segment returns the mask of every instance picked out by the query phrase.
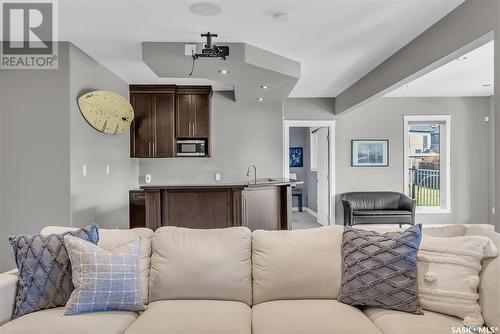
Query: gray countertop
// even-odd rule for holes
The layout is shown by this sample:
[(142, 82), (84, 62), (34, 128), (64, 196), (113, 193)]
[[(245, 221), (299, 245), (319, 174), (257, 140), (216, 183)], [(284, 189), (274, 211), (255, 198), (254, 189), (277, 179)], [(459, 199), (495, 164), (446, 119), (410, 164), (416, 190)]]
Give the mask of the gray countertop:
[(152, 184), (142, 185), (139, 189), (145, 190), (158, 189), (201, 188), (230, 188), (235, 187), (254, 188), (258, 187), (279, 186), (289, 185), (293, 186), (297, 184), (303, 184), (303, 181), (297, 180), (293, 180), (282, 178), (264, 178), (262, 179), (257, 179), (257, 183), (254, 183), (254, 181), (228, 182), (215, 182), (217, 181), (206, 183), (178, 184), (174, 183), (168, 184), (158, 184), (154, 185)]

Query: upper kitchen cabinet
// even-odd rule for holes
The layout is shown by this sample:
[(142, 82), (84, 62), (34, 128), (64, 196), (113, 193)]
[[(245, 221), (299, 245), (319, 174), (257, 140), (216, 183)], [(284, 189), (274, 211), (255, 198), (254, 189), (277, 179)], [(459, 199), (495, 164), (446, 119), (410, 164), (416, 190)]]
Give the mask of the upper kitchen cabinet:
[(208, 139), (210, 134), (210, 118), (211, 108), (212, 90), (211, 86), (177, 86), (176, 93), (176, 104), (175, 108), (176, 126), (176, 139)]
[(131, 136), (130, 153), (131, 157), (142, 158), (167, 158), (175, 156), (175, 139), (174, 135), (175, 131), (175, 85), (130, 85), (130, 98), (134, 111), (134, 120), (131, 126)]
[[(209, 156), (208, 150), (210, 139), (210, 120), (212, 93), (212, 86), (187, 86), (165, 85), (130, 85), (130, 98), (135, 114), (131, 127), (131, 133), (130, 156), (137, 158), (169, 158), (179, 156), (198, 157)], [(195, 152), (177, 152), (177, 147), (183, 148), (188, 151), (194, 147)]]

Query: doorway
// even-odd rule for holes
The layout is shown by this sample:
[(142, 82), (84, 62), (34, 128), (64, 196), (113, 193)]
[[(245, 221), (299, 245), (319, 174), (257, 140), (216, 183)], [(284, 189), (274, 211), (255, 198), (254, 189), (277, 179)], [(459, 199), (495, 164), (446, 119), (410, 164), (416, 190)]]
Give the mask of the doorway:
[(292, 190), (292, 229), (301, 229), (318, 227), (330, 225), (334, 225), (335, 209), (334, 200), (334, 155), (335, 121), (284, 121), (283, 134), (284, 139), (283, 160), (283, 174), (285, 178), (289, 178), (297, 181)]

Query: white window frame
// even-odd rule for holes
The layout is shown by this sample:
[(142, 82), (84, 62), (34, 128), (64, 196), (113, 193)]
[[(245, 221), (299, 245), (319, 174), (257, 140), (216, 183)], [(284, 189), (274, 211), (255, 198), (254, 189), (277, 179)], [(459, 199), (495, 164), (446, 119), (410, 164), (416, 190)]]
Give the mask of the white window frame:
[(441, 207), (417, 206), (416, 213), (451, 213), (451, 139), (451, 115), (404, 115), (404, 193), (409, 196), (409, 177), (408, 173), (409, 163), (409, 127), (411, 123), (418, 122), (437, 122), (444, 123), (444, 135), (441, 131), (440, 150), (440, 178), (441, 182), (440, 187), (440, 195)]

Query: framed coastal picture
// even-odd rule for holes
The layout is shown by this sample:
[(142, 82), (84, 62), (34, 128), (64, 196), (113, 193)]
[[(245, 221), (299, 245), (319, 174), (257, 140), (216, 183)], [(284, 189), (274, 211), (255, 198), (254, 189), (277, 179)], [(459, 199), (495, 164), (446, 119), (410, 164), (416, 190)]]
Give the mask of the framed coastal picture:
[(364, 140), (351, 140), (351, 167), (389, 167), (389, 140)]
[(289, 166), (292, 167), (303, 167), (303, 148), (301, 147), (291, 147), (289, 150)]

